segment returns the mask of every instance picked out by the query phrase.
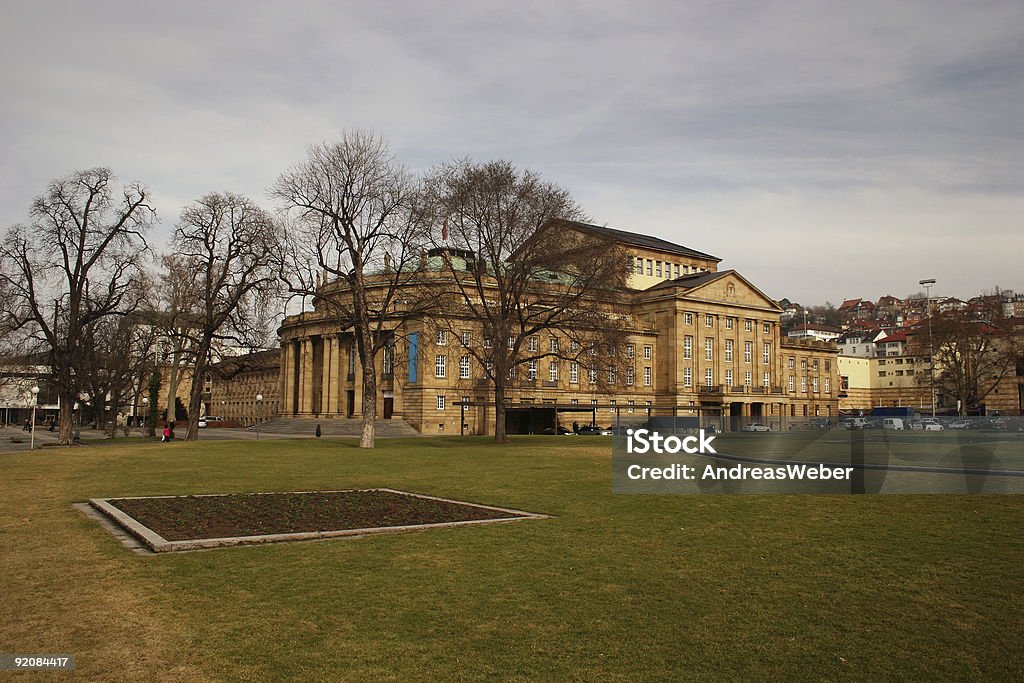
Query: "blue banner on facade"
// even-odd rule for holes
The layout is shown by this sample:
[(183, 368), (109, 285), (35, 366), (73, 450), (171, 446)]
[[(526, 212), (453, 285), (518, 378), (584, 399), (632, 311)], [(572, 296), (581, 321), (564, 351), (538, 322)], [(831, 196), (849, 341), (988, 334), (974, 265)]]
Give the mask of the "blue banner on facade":
[(409, 335), (408, 362), (408, 382), (413, 383), (417, 381), (418, 351), (418, 333), (412, 333)]

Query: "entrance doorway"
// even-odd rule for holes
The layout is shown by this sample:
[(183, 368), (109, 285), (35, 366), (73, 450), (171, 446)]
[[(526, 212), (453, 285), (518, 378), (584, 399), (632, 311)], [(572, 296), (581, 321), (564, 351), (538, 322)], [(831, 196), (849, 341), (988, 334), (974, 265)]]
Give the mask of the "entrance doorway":
[(392, 418), (394, 405), (394, 397), (385, 397), (383, 400), (383, 419), (388, 420)]

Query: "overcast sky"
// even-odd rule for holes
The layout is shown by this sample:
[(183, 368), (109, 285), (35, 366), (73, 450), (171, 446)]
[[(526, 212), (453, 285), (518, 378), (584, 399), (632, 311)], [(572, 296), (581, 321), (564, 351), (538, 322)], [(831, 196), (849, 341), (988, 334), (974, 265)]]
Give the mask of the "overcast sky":
[(280, 172), (303, 158), (307, 145), (336, 137), (343, 128), (370, 128), (390, 140), (399, 157), (416, 172), (451, 158), (507, 159), (568, 187), (595, 223), (657, 236), (717, 255), (772, 296), (810, 303), (914, 292), (920, 278), (937, 278), (934, 294), (966, 297), (997, 285), (1022, 291), (1024, 188), (1024, 2), (867, 2), (522, 2), (68, 2), (1, 0), (2, 105), (0, 109), (0, 227), (23, 221), (31, 198), (53, 178), (91, 166), (110, 165), (123, 181), (140, 180), (151, 187), (162, 222), (156, 241), (161, 247), (183, 206), (207, 191), (231, 189), (270, 205), (265, 192)]

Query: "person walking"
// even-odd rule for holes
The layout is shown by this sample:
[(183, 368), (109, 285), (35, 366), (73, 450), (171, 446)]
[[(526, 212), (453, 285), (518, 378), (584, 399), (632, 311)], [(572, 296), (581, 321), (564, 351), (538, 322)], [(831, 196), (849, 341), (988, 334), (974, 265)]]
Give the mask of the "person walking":
[(171, 438), (171, 430), (169, 424), (165, 424), (163, 431), (162, 438), (162, 442), (165, 443), (169, 442)]

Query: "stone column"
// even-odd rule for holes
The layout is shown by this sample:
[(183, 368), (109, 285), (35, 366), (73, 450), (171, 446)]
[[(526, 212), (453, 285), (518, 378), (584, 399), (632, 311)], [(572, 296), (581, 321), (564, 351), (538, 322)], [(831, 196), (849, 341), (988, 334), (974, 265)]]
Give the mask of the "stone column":
[(312, 347), (312, 340), (307, 337), (301, 340), (300, 352), (301, 362), (300, 387), (300, 401), (299, 412), (303, 414), (308, 415), (312, 413), (312, 383), (313, 378)]
[(292, 373), (294, 360), (292, 350), (292, 342), (289, 340), (282, 342), (281, 351), (281, 367), (279, 383), (281, 400), (280, 405), (280, 414), (285, 415), (290, 414), (291, 407), (292, 385)]

